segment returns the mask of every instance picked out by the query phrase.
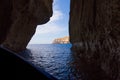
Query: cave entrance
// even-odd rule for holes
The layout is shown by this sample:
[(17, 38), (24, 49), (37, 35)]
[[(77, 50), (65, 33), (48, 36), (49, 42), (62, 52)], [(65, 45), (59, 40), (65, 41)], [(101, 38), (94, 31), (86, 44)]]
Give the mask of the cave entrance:
[[(68, 68), (67, 62), (71, 60), (67, 59), (69, 58), (71, 51), (70, 52), (71, 44), (69, 42), (69, 27), (68, 29), (69, 23), (69, 18), (70, 4), (70, 0), (54, 0), (53, 9), (53, 16), (51, 17), (49, 22), (43, 25), (38, 25), (36, 31), (35, 35), (33, 37), (29, 43), (27, 47), (28, 51), (27, 51), (30, 56), (30, 59), (28, 58), (32, 63), (41, 68), (42, 68), (49, 73), (55, 77), (61, 80), (61, 79), (63, 80), (67, 78), (69, 74), (69, 68), (66, 72), (66, 68)], [(32, 56), (32, 60), (31, 58)]]
[(58, 41), (58, 44), (60, 40), (56, 40), (54, 39), (61, 38), (65, 38), (66, 40), (66, 41), (61, 42), (63, 41), (60, 42), (62, 43), (66, 43), (68, 37), (69, 37), (69, 31), (68, 26), (69, 18), (69, 14), (70, 0), (54, 0), (53, 5), (53, 15), (50, 19), (50, 21), (43, 25), (38, 25), (36, 31), (36, 32), (33, 37), (30, 41), (29, 44), (50, 44), (55, 42), (57, 43)]

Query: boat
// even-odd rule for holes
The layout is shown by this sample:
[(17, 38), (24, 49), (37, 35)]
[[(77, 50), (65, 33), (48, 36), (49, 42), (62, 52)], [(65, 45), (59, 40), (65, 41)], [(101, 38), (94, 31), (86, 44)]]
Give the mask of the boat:
[(16, 55), (18, 54), (7, 49), (0, 46), (0, 77), (1, 75), (0, 80), (9, 80), (7, 79), (12, 80), (29, 80), (27, 79), (34, 80), (57, 80), (57, 79), (48, 73), (41, 69), (37, 67), (31, 63), (27, 61), (22, 57), (18, 55)]

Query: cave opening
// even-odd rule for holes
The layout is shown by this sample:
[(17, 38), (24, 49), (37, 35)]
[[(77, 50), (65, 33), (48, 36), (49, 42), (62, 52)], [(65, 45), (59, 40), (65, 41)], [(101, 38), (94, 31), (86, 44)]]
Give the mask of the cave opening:
[(45, 24), (37, 26), (36, 31), (34, 35), (30, 41), (27, 47), (27, 51), (29, 58), (28, 57), (25, 59), (29, 60), (38, 67), (41, 68), (42, 68), (47, 72), (54, 76), (55, 77), (59, 79), (65, 79), (67, 77), (68, 79), (69, 71), (66, 69), (70, 66), (66, 63), (70, 61), (69, 57), (71, 52), (70, 47), (71, 49), (71, 45), (69, 39), (69, 20), (70, 4), (70, 0), (54, 0), (53, 5), (53, 14), (51, 18), (50, 17), (50, 21)]
[[(67, 1), (61, 0), (54, 0), (53, 3), (53, 14), (49, 21), (45, 24), (41, 25), (38, 25), (36, 29), (36, 31), (34, 35), (30, 41), (29, 44), (50, 44), (54, 43), (55, 39), (63, 38), (67, 39), (65, 40), (62, 42), (60, 43), (65, 43), (64, 41), (66, 41), (67, 44), (69, 42), (68, 38), (69, 40), (69, 23), (68, 25), (69, 21), (69, 13), (70, 9), (69, 11), (70, 5), (70, 0), (65, 0)], [(55, 41), (57, 42), (55, 43), (59, 43), (60, 40), (57, 41), (59, 42)]]

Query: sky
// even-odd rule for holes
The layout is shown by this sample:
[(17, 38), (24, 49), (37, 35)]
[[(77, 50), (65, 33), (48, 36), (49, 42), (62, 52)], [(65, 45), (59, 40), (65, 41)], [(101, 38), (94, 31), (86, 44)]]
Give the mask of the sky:
[(56, 38), (64, 37), (65, 36), (69, 36), (69, 30), (68, 26), (69, 20), (69, 12), (70, 4), (70, 0), (54, 0), (53, 5), (53, 14), (51, 18), (50, 17), (50, 21), (45, 24), (41, 25), (38, 25), (36, 31), (34, 35), (30, 41), (29, 44), (48, 44), (52, 43), (52, 41)]

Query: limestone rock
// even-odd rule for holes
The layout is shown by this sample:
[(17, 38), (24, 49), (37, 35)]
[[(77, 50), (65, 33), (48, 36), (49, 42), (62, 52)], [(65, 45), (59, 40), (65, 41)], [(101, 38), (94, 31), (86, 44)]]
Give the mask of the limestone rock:
[(0, 44), (1, 42), (3, 46), (10, 49), (11, 50), (18, 52), (23, 50), (27, 48), (26, 47), (31, 38), (34, 34), (36, 29), (36, 26), (39, 24), (43, 24), (49, 21), (49, 20), (52, 15), (52, 2), (54, 1), (50, 0), (3, 0), (0, 2), (0, 6), (2, 10), (0, 13), (0, 39), (1, 37)]
[[(70, 27), (70, 40), (73, 45), (72, 49), (78, 53), (77, 56), (81, 56), (85, 58), (86, 62), (90, 62), (94, 63), (95, 66), (99, 66), (99, 67), (107, 77), (105, 78), (107, 79), (103, 78), (100, 80), (120, 80), (120, 41), (120, 1), (118, 0), (71, 0), (70, 15), (70, 19), (69, 23)], [(88, 80), (90, 80), (89, 78)], [(92, 80), (94, 80), (93, 78)]]
[(69, 40), (69, 36), (65, 36), (65, 37), (54, 39), (55, 40), (51, 43), (56, 44), (66, 44), (70, 43)]

